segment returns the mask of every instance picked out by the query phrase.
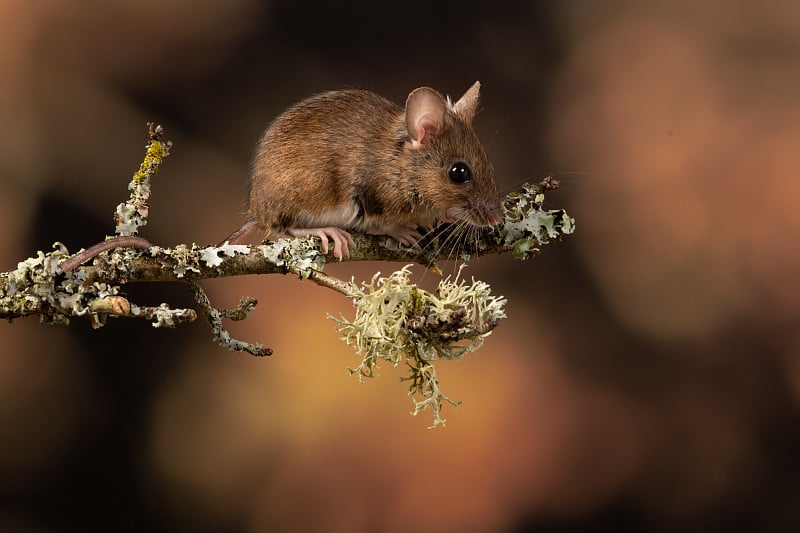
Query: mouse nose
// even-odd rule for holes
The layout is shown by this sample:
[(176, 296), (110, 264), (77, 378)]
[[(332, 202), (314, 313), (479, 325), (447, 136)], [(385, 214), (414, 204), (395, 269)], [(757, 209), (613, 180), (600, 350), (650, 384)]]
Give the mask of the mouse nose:
[(482, 201), (478, 201), (473, 204), (473, 211), (477, 224), (481, 226), (493, 226), (499, 224), (503, 218), (503, 211), (502, 206), (498, 203)]

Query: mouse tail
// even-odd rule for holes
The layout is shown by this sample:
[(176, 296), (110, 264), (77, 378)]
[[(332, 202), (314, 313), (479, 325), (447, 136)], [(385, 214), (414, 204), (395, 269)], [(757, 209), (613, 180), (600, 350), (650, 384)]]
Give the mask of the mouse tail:
[(242, 244), (247, 243), (253, 232), (258, 228), (258, 224), (252, 220), (247, 220), (242, 226), (242, 227), (228, 236), (218, 245), (222, 245), (226, 240), (230, 244)]

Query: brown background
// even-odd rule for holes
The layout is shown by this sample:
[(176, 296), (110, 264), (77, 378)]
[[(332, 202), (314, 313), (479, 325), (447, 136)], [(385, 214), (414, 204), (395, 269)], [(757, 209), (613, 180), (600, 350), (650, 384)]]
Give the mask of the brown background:
[[(219, 305), (232, 305), (247, 293), (262, 302), (252, 318), (232, 329), (241, 338), (262, 341), (276, 349), (270, 360), (229, 353), (213, 344), (203, 321), (175, 331), (157, 331), (145, 323), (119, 320), (96, 332), (80, 319), (67, 328), (44, 326), (31, 319), (0, 325), (0, 529), (7, 531), (543, 531), (796, 531), (800, 526), (800, 417), (800, 247), (800, 4), (791, 1), (553, 2), (432, 3), (203, 1), (7, 0), (0, 4), (0, 261), (3, 271), (59, 239), (74, 251), (113, 231), (112, 213), (143, 153), (145, 121), (161, 122), (176, 145), (156, 181), (146, 237), (159, 244), (217, 242), (241, 223), (248, 158), (262, 129), (286, 106), (321, 89), (366, 87), (399, 102), (416, 86), (429, 85), (456, 96), (480, 78), (485, 100), (477, 125), (505, 191), (555, 170), (564, 186), (547, 199), (576, 217), (578, 233), (526, 264), (505, 256), (480, 259), (468, 270), (509, 298), (508, 318), (478, 353), (438, 369), (445, 391), (465, 404), (446, 413), (447, 429), (428, 432), (429, 414), (413, 417), (396, 369), (384, 366), (379, 379), (362, 385), (346, 374), (357, 358), (340, 342), (327, 313), (352, 315), (348, 302), (334, 293), (287, 277), (218, 280), (204, 284)], [(138, 303), (192, 305), (182, 286), (128, 287)], [(329, 269), (338, 276), (364, 279), (390, 265), (342, 265)]]

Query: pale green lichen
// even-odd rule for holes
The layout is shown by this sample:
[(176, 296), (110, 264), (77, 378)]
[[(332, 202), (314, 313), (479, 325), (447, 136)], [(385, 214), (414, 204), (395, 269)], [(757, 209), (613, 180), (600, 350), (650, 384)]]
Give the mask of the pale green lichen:
[(155, 312), (154, 321), (151, 325), (155, 328), (175, 328), (179, 322), (177, 319), (179, 315), (181, 316), (190, 311), (186, 309), (170, 309), (166, 303), (161, 303)]
[(505, 298), (491, 295), (490, 286), (473, 278), (470, 284), (461, 279), (462, 265), (455, 277), (442, 280), (434, 293), (422, 290), (410, 281), (410, 264), (385, 278), (376, 273), (370, 281), (359, 288), (354, 283), (351, 296), (357, 314), (352, 321), (330, 317), (337, 322), (339, 332), (344, 334), (342, 339), (362, 357), (360, 364), (349, 372), (358, 375), (360, 379), (373, 377), (381, 359), (395, 366), (405, 358), (411, 370), (409, 396), (422, 399), (415, 402), (414, 415), (429, 407), (434, 411), (434, 427), (445, 422), (439, 415), (443, 400), (458, 405), (441, 391), (433, 364), (436, 359), (458, 359), (478, 349), (500, 320), (505, 318)]
[(517, 259), (526, 259), (531, 256), (539, 253), (539, 247), (566, 234), (572, 234), (575, 229), (575, 221), (563, 209), (553, 210), (542, 209), (544, 195), (539, 188), (526, 184), (516, 192), (510, 193), (504, 203), (505, 213), (504, 224), (500, 232), (499, 241), (507, 247)]
[(193, 272), (197, 274), (201, 273), (198, 260), (199, 258), (197, 253), (198, 247), (194, 244), (190, 247), (184, 244), (180, 244), (171, 249), (160, 249), (160, 253), (172, 258), (176, 261), (176, 265), (173, 269), (173, 273), (179, 278), (183, 278), (188, 272)]
[(7, 289), (0, 297), (0, 309), (9, 316), (23, 316), (31, 314), (38, 314), (41, 321), (53, 324), (67, 325), (71, 316), (89, 316), (94, 327), (101, 327), (105, 322), (107, 314), (93, 311), (93, 301), (117, 295), (120, 287), (101, 282), (86, 283), (87, 275), (79, 269), (65, 273), (60, 272), (59, 265), (70, 254), (62, 243), (54, 243), (54, 252), (46, 253), (39, 251), (36, 256), (19, 263), (17, 269), (8, 273), (6, 283)]
[(230, 244), (226, 241), (223, 245), (217, 246), (211, 246), (201, 249), (199, 252), (200, 261), (204, 262), (208, 266), (213, 268), (219, 266), (223, 261), (223, 257), (233, 257), (236, 253), (243, 254), (248, 254), (250, 250), (249, 246), (245, 245), (234, 245)]
[(125, 314), (126, 316), (143, 318), (154, 321), (150, 324), (155, 328), (174, 328), (183, 323), (194, 321), (197, 316), (196, 312), (192, 309), (185, 308), (171, 309), (168, 304), (163, 303), (156, 307), (144, 307), (131, 303), (126, 300), (125, 305), (130, 307)]
[(319, 249), (319, 244), (315, 236), (299, 239), (280, 239), (260, 247), (263, 254), (267, 260), (279, 267), (283, 267), (296, 274), (302, 279), (306, 279), (310, 276), (312, 271), (322, 271), (325, 260)]
[[(58, 263), (69, 255), (65, 246), (58, 242), (54, 244), (54, 251), (46, 254), (39, 250), (36, 256), (19, 262), (16, 269), (7, 273), (5, 283), (6, 289), (0, 297), (0, 307), (11, 316), (24, 316), (28, 314), (39, 313), (40, 320), (58, 324), (67, 324), (69, 320), (66, 314), (58, 311), (61, 302), (57, 293), (55, 280), (58, 273)], [(54, 309), (54, 313), (42, 313), (46, 309)]]
[(199, 271), (196, 266), (203, 262), (207, 267), (214, 268), (220, 266), (225, 257), (232, 257), (238, 254), (248, 255), (253, 249), (258, 249), (266, 260), (287, 272), (293, 273), (306, 280), (313, 271), (321, 271), (324, 265), (324, 257), (319, 250), (319, 245), (314, 237), (299, 239), (280, 239), (274, 242), (252, 247), (245, 245), (233, 245), (226, 242), (218, 246), (210, 246), (200, 249), (195, 245), (191, 249), (179, 246), (172, 250), (159, 250), (178, 260), (178, 266), (174, 273), (179, 277), (183, 277), (186, 271), (191, 270)]
[(145, 225), (146, 221), (140, 215), (138, 209), (126, 203), (122, 203), (117, 206), (115, 213), (115, 217), (117, 221), (116, 232), (119, 235), (133, 235), (137, 233), (139, 227)]
[(446, 420), (442, 418), (440, 414), (443, 402), (446, 401), (457, 408), (462, 402), (453, 400), (442, 392), (440, 388), (434, 365), (430, 364), (426, 364), (416, 367), (410, 364), (411, 370), (411, 375), (401, 379), (413, 382), (409, 387), (409, 396), (413, 397), (420, 397), (423, 399), (418, 401), (414, 400), (414, 409), (411, 413), (414, 417), (425, 409), (429, 408), (433, 411), (434, 419), (434, 423), (428, 428), (431, 429), (439, 425), (446, 426)]
[(257, 302), (254, 298), (248, 297), (243, 298), (234, 310), (224, 310), (213, 307), (206, 293), (199, 284), (190, 282), (189, 285), (197, 302), (201, 307), (208, 320), (212, 330), (213, 337), (221, 346), (234, 351), (245, 351), (256, 356), (268, 356), (272, 354), (272, 350), (259, 343), (249, 343), (232, 338), (230, 334), (224, 327), (222, 323), (223, 318), (229, 318), (236, 321), (245, 319), (250, 312), (255, 308)]

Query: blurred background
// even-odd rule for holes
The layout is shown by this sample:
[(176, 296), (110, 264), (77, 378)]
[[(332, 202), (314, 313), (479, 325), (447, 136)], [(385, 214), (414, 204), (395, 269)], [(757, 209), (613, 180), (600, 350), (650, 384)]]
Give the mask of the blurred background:
[[(800, 175), (800, 4), (789, 0), (491, 2), (490, 6), (462, 1), (403, 4), (223, 0), (154, 2), (145, 0), (3, 0), (0, 6), (0, 269), (5, 270), (58, 240), (77, 251), (113, 232), (113, 212), (144, 152), (147, 120), (163, 124), (175, 147), (155, 181), (149, 223), (140, 233), (156, 244), (216, 243), (241, 224), (249, 159), (261, 131), (289, 104), (324, 89), (368, 88), (400, 103), (415, 86), (428, 85), (457, 98), (474, 80), (482, 80), (483, 109), (475, 122), (506, 191), (555, 171), (563, 188), (548, 195), (550, 207), (564, 207), (577, 221), (578, 233), (525, 264), (507, 256), (480, 258), (467, 270), (509, 298), (508, 317), (475, 355), (437, 368), (445, 392), (464, 403), (458, 410), (446, 408), (447, 428), (428, 431), (429, 412), (413, 418), (399, 368), (384, 367), (379, 378), (362, 385), (346, 371), (359, 360), (341, 341), (326, 313), (353, 315), (349, 302), (335, 293), (289, 277), (251, 277), (204, 282), (216, 305), (233, 306), (245, 294), (261, 301), (250, 319), (230, 328), (238, 337), (271, 345), (276, 354), (264, 360), (216, 347), (203, 320), (174, 331), (155, 330), (143, 322), (116, 320), (97, 332), (80, 319), (67, 328), (41, 325), (33, 318), (0, 325), (0, 530), (27, 532), (106, 531), (552, 532), (800, 531)], [(193, 305), (182, 286), (127, 286), (126, 291), (139, 304)], [(361, 280), (401, 265), (343, 263), (328, 271)]]

